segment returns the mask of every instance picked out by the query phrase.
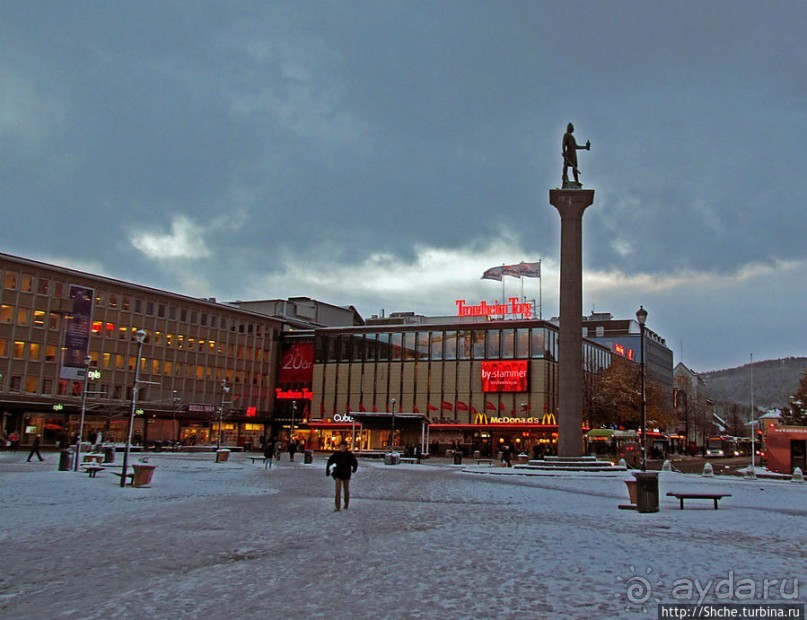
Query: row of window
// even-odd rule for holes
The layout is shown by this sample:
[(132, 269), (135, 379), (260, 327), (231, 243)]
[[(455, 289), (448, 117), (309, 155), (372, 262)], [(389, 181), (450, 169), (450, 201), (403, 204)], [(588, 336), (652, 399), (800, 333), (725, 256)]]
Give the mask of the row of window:
[(355, 361), (431, 361), (450, 360), (538, 358), (557, 359), (557, 333), (545, 328), (514, 328), (510, 329), (439, 330), (439, 331), (342, 334), (318, 334), (315, 339), (315, 360), (320, 363)]
[[(94, 290), (94, 306), (121, 310), (158, 318), (164, 318), (200, 326), (260, 335), (271, 330), (260, 323), (244, 323), (211, 313), (140, 298), (118, 293)], [(63, 283), (40, 277), (10, 271), (6, 271), (3, 279), (5, 290), (42, 295), (54, 298), (65, 298), (70, 294), (67, 286)], [(18, 324), (27, 326), (28, 322), (20, 323), (18, 317)], [(11, 322), (3, 318), (0, 321)]]

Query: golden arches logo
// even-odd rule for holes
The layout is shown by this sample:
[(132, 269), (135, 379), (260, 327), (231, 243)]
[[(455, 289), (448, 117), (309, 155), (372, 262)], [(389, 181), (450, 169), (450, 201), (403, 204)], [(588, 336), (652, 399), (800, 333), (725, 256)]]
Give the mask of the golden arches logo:
[(480, 424), (485, 425), (489, 423), (489, 420), (487, 414), (482, 412), (477, 412), (474, 419), (474, 424)]
[(542, 418), (541, 423), (547, 425), (556, 425), (557, 423), (555, 415), (550, 412), (544, 414)]

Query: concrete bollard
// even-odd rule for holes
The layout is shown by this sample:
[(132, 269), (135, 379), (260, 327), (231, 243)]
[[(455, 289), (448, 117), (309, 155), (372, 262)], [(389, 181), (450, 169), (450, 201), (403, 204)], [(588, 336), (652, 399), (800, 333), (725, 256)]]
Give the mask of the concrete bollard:
[(667, 472), (671, 472), (672, 468), (671, 464), (669, 460), (665, 460), (662, 466), (661, 471)]
[(703, 477), (714, 477), (714, 471), (711, 463), (707, 462), (704, 466), (702, 474)]
[(791, 480), (793, 482), (802, 483), (804, 482), (804, 478), (802, 470), (798, 467), (796, 467), (793, 472)]
[(621, 458), (618, 463), (618, 467), (622, 467), (627, 469), (627, 464), (624, 458)]
[(757, 477), (754, 468), (749, 465), (746, 469), (745, 472), (744, 478), (750, 480), (755, 480)]

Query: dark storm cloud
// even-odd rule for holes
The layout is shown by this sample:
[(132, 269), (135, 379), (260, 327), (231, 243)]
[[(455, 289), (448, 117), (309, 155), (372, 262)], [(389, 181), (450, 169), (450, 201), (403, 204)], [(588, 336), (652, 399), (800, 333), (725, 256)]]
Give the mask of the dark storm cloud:
[[(317, 273), (349, 274), (342, 281), (363, 283), (361, 289), (344, 284), (331, 302), (427, 311), (417, 289), (430, 247), (462, 266), (478, 259), (473, 272), (507, 261), (545, 257), (548, 286), (558, 249), (558, 217), (547, 203), (547, 189), (560, 184), (560, 142), (567, 121), (575, 122), (578, 141), (592, 140), (592, 152), (579, 155), (583, 183), (597, 189), (597, 200), (585, 217), (586, 268), (614, 279), (589, 303), (630, 314), (637, 294), (648, 294), (631, 274), (662, 278), (691, 274), (693, 285), (671, 294), (677, 301), (716, 290), (709, 277), (732, 279), (749, 266), (764, 265), (785, 291), (797, 270), (779, 271), (777, 264), (806, 261), (803, 241), (805, 190), (797, 179), (803, 164), (806, 11), (803, 3), (699, 2), (207, 2), (69, 3), (12, 1), (0, 5), (0, 142), (2, 199), (9, 216), (2, 234), (4, 250), (36, 258), (61, 258), (98, 265), (112, 276), (194, 294), (224, 297), (336, 294), (326, 280), (302, 280), (299, 264)], [(665, 323), (670, 339), (699, 339), (696, 320)], [(383, 270), (399, 274), (407, 286), (384, 288)], [(454, 286), (487, 294), (475, 277)], [(452, 299), (428, 299), (449, 314)], [(718, 364), (718, 355), (703, 353), (703, 363)], [(709, 294), (710, 306), (723, 308), (721, 299)], [(621, 276), (635, 283), (626, 292)]]

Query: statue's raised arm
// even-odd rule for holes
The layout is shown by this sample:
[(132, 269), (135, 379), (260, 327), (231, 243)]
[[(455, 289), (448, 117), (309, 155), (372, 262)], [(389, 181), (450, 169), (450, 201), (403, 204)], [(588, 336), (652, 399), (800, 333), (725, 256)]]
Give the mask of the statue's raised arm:
[[(569, 123), (566, 132), (563, 137), (562, 147), (563, 165), (563, 170), (562, 179), (564, 188), (581, 188), (582, 184), (579, 181), (580, 172), (578, 168), (576, 151), (581, 149), (590, 150), (590, 141), (587, 141), (585, 146), (578, 146), (573, 135), (574, 127), (572, 123)], [(568, 176), (568, 168), (571, 166), (575, 182), (570, 182)]]

